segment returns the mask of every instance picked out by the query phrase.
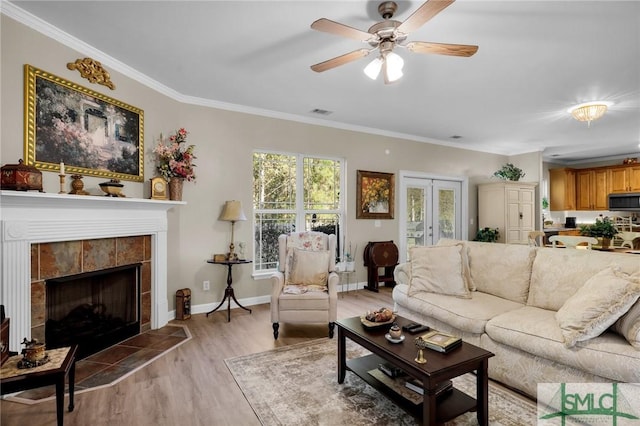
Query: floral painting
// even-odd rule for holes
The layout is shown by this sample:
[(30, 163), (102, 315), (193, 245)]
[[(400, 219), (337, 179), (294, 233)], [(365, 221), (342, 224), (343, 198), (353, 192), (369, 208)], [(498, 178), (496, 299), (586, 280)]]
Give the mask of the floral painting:
[(137, 181), (143, 181), (143, 114), (141, 110), (28, 65), (25, 65), (26, 96), (25, 101), (25, 120), (28, 125), (25, 137), (27, 162), (41, 170), (58, 171), (60, 162), (64, 162), (66, 173), (98, 176)]
[(395, 187), (394, 174), (390, 173), (386, 173), (365, 171), (357, 170), (357, 199), (356, 218), (389, 219), (394, 219), (394, 193)]

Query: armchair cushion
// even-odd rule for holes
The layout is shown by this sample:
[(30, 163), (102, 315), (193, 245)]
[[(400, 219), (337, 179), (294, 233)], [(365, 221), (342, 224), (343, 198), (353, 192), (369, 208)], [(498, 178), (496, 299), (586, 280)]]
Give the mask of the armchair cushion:
[(329, 251), (325, 250), (321, 251), (311, 251), (294, 248), (290, 248), (287, 253), (286, 266), (286, 280), (285, 285), (321, 286), (326, 287), (328, 279), (329, 267)]

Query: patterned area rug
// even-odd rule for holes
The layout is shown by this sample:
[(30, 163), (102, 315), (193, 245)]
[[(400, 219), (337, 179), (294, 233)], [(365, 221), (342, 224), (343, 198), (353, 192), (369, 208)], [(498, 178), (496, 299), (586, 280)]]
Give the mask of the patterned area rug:
[[(259, 353), (224, 360), (252, 408), (263, 425), (417, 425), (416, 420), (354, 374), (348, 371), (344, 384), (337, 384), (337, 340), (327, 338)], [(489, 383), (489, 402), (490, 424), (498, 426), (519, 426), (536, 424), (536, 403), (494, 383)], [(475, 375), (468, 374), (454, 379), (454, 386), (475, 397)], [(445, 424), (450, 425), (477, 425), (476, 413), (467, 413)], [(347, 339), (347, 358), (361, 356), (369, 352)]]

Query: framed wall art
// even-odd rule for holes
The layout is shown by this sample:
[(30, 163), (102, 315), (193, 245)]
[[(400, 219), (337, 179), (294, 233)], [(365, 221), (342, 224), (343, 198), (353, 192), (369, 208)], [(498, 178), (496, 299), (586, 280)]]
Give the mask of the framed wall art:
[(394, 207), (395, 185), (394, 174), (389, 173), (376, 172), (357, 170), (357, 194), (356, 219), (394, 219)]
[(144, 116), (142, 110), (46, 72), (27, 64), (24, 69), (25, 93), (24, 117), (25, 123), (25, 156), (27, 164), (46, 171), (58, 171), (63, 161), (66, 173), (112, 178), (142, 182), (144, 178)]

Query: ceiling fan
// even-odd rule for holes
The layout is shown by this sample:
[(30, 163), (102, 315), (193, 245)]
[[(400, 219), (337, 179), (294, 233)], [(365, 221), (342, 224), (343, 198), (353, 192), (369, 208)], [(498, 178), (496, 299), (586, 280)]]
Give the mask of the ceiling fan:
[(403, 22), (391, 19), (397, 10), (397, 4), (393, 1), (385, 1), (379, 5), (378, 11), (384, 20), (373, 25), (366, 32), (323, 18), (317, 20), (310, 25), (312, 29), (358, 40), (367, 43), (373, 47), (359, 49), (310, 66), (313, 71), (322, 72), (351, 62), (366, 56), (377, 49), (381, 54), (369, 64), (364, 71), (370, 78), (375, 79), (383, 71), (385, 85), (398, 80), (402, 75), (403, 59), (393, 51), (395, 47), (400, 47), (416, 53), (437, 54), (454, 56), (469, 57), (476, 53), (478, 46), (468, 45), (437, 43), (417, 41), (404, 43), (409, 33), (418, 28), (435, 16), (456, 0), (428, 0)]

